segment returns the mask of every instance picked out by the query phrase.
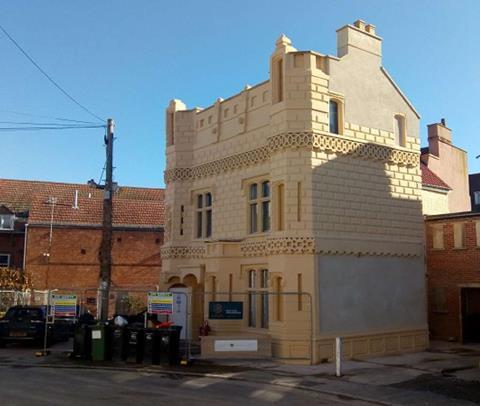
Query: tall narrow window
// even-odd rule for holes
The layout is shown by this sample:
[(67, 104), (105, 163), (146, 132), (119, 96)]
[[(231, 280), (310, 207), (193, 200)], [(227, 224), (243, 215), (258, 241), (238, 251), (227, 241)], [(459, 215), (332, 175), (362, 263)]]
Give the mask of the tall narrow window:
[(273, 92), (272, 97), (272, 102), (277, 103), (283, 101), (284, 97), (283, 80), (283, 59), (281, 58), (273, 62), (272, 66), (273, 70), (272, 75), (272, 88)]
[(431, 227), (431, 228), (433, 243), (432, 249), (444, 249), (444, 238), (443, 225), (441, 224), (436, 224)]
[(184, 205), (181, 205), (180, 208), (180, 235), (182, 236), (184, 232), (184, 228), (183, 230), (184, 224)]
[(338, 102), (334, 100), (330, 100), (329, 105), (329, 127), (330, 133), (339, 134), (339, 107)]
[(174, 113), (172, 112), (167, 112), (166, 126), (167, 128), (167, 146), (173, 145), (174, 143)]
[(265, 180), (264, 182), (251, 184), (249, 188), (249, 233), (266, 232), (270, 230), (270, 182)]
[(455, 223), (453, 224), (454, 230), (454, 248), (464, 248), (465, 246), (465, 228), (463, 223)]
[(277, 201), (276, 212), (277, 230), (280, 231), (284, 230), (285, 226), (284, 221), (284, 185), (280, 183), (277, 187)]
[(202, 238), (203, 236), (203, 195), (198, 195), (197, 198), (197, 211), (196, 215), (197, 219), (196, 236), (198, 238)]
[(270, 230), (270, 182), (266, 181), (262, 183), (262, 194), (261, 198), (262, 210), (262, 232), (265, 232)]
[(268, 280), (268, 270), (263, 268), (260, 272), (261, 281), (260, 286), (262, 290), (261, 295), (261, 328), (268, 328), (269, 314), (269, 309)]
[[(268, 293), (269, 285), (269, 274), (267, 269), (261, 269), (257, 270), (248, 270), (248, 326), (251, 327), (268, 328), (269, 324), (269, 291)], [(260, 321), (258, 325), (256, 320)]]
[(256, 291), (255, 293), (256, 285), (256, 270), (250, 270), (248, 274), (248, 289), (249, 287), (248, 296), (249, 315), (248, 322), (248, 327), (256, 327)]
[(212, 206), (213, 208), (212, 194), (209, 192), (197, 195), (196, 202), (196, 238), (208, 238), (212, 236)]
[(233, 275), (231, 272), (229, 275), (229, 291), (228, 289), (229, 295), (229, 301), (232, 301), (233, 284)]
[(205, 235), (207, 238), (211, 237), (212, 233), (212, 197), (211, 193), (206, 193), (205, 196), (205, 204), (206, 224)]
[(398, 114), (394, 116), (394, 139), (395, 145), (396, 145), (404, 147), (406, 144), (406, 136), (405, 121), (405, 117), (402, 115), (398, 115)]
[(282, 321), (283, 317), (283, 307), (282, 286), (282, 278), (278, 276), (275, 280), (275, 293), (274, 297), (275, 301), (275, 320), (278, 321)]
[(250, 233), (255, 233), (258, 231), (257, 228), (258, 218), (257, 209), (258, 203), (257, 205), (258, 192), (257, 190), (258, 186), (255, 182), (255, 184), (250, 185), (249, 198), (250, 202), (249, 206), (250, 226)]
[(300, 274), (297, 274), (297, 280), (298, 298), (298, 311), (304, 310), (303, 309), (303, 287), (302, 274), (298, 273)]

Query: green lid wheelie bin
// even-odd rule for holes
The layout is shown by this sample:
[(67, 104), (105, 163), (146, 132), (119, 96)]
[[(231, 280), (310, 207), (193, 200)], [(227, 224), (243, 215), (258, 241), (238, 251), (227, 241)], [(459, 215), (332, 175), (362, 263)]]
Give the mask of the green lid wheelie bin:
[(107, 359), (107, 332), (108, 327), (104, 324), (97, 324), (90, 326), (91, 334), (91, 357), (92, 361), (103, 361)]

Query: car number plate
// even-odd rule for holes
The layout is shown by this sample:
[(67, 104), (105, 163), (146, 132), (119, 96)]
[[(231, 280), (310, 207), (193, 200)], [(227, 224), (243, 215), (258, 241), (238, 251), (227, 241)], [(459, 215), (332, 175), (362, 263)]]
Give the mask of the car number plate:
[(10, 332), (9, 336), (12, 337), (23, 337), (27, 336), (27, 333), (25, 332)]

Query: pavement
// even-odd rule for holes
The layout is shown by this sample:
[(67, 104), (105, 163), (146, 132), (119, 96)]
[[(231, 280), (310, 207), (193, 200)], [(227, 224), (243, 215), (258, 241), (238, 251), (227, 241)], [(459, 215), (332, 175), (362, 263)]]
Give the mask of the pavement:
[(160, 380), (169, 377), (179, 377), (183, 379), (212, 379), (216, 382), (220, 380), (235, 385), (261, 385), (262, 390), (285, 391), (295, 391), (330, 399), (332, 404), (344, 402), (352, 404), (405, 405), (469, 405), (480, 404), (480, 345), (472, 346), (465, 346), (454, 343), (433, 342), (430, 349), (424, 352), (394, 356), (377, 357), (366, 360), (343, 360), (341, 377), (335, 377), (335, 365), (331, 363), (309, 366), (283, 364), (272, 360), (219, 360), (211, 361), (197, 360), (190, 366), (174, 367), (105, 362), (97, 363), (73, 360), (67, 356), (65, 350), (69, 348), (69, 343), (53, 347), (50, 355), (43, 357), (34, 357), (32, 349), (23, 347), (10, 347), (0, 350), (0, 368), (35, 368), (63, 370), (70, 374), (88, 370), (107, 371), (118, 373), (156, 375)]

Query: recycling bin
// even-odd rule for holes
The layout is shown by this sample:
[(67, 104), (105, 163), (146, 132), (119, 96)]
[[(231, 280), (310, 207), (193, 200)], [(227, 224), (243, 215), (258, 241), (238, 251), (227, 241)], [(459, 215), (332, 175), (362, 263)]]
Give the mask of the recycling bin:
[(143, 359), (144, 339), (144, 328), (127, 328), (126, 350), (123, 355), (125, 361), (130, 363), (142, 363)]
[(143, 362), (146, 363), (159, 364), (158, 355), (159, 354), (158, 347), (158, 342), (159, 340), (157, 331), (153, 329), (145, 329), (143, 337), (144, 342), (143, 345)]
[(101, 324), (98, 324), (90, 326), (91, 334), (91, 357), (92, 361), (102, 361), (106, 360), (107, 356), (107, 340), (108, 326)]
[(89, 325), (85, 324), (78, 324), (75, 328), (74, 334), (73, 347), (73, 356), (80, 359), (85, 360), (91, 360), (91, 330)]
[(180, 364), (180, 334), (182, 327), (180, 326), (169, 326), (171, 327), (157, 329), (156, 334), (155, 350), (152, 356), (152, 362), (160, 364), (168, 364), (172, 366)]
[(169, 365), (180, 365), (180, 335), (182, 326), (170, 326), (168, 329), (169, 342), (168, 349), (168, 359)]
[(107, 339), (107, 355), (106, 359), (113, 361), (121, 361), (126, 359), (127, 343), (127, 331), (125, 328), (112, 325), (108, 326)]

